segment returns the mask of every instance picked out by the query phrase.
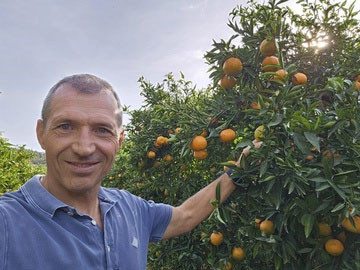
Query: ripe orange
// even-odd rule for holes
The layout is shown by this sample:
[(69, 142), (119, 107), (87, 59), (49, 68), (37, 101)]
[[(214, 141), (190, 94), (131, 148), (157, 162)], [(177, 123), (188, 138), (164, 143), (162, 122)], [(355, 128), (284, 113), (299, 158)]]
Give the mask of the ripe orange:
[(181, 128), (177, 127), (175, 130), (175, 133), (178, 134), (181, 132)]
[(280, 65), (278, 58), (274, 56), (268, 56), (267, 58), (266, 56), (262, 63), (262, 69), (266, 72), (274, 72), (278, 70), (278, 67), (271, 67), (267, 65)]
[(234, 87), (236, 84), (236, 80), (233, 76), (229, 76), (225, 75), (220, 81), (220, 86), (226, 89), (230, 89)]
[(199, 151), (205, 149), (207, 147), (207, 143), (206, 139), (202, 136), (195, 136), (191, 142), (190, 144), (190, 148), (195, 151)]
[(170, 154), (167, 154), (165, 157), (165, 161), (170, 162), (174, 159), (173, 158)]
[(186, 165), (181, 165), (180, 170), (183, 171), (186, 169)]
[(151, 159), (155, 158), (156, 154), (154, 151), (149, 151), (147, 155), (149, 159)]
[(266, 234), (269, 235), (273, 233), (274, 231), (274, 225), (272, 221), (268, 220), (265, 220), (260, 223), (260, 230)]
[(257, 141), (261, 141), (264, 137), (264, 133), (263, 135), (264, 129), (264, 125), (259, 125), (261, 126), (257, 127), (254, 133), (254, 136)]
[(153, 165), (153, 167), (157, 168), (158, 167), (160, 166), (160, 162), (159, 161), (155, 161)]
[(356, 227), (354, 227), (349, 219), (350, 218), (346, 218), (342, 221), (341, 225), (347, 230), (354, 233), (360, 233), (360, 216), (353, 216), (352, 218), (354, 222), (355, 226)]
[[(232, 160), (228, 160), (230, 161), (227, 161), (227, 163), (236, 164), (236, 161)], [(229, 168), (230, 167), (224, 166), (224, 171), (226, 172)]]
[(206, 149), (204, 150), (194, 151), (194, 155), (193, 153), (195, 159), (199, 160), (203, 160), (206, 159), (208, 155), (208, 151)]
[(139, 125), (137, 125), (135, 129), (137, 130), (135, 131), (141, 131), (142, 129), (143, 128)]
[(161, 147), (160, 143), (159, 145), (157, 141), (155, 141), (154, 144), (154, 146), (158, 148), (159, 147)]
[(322, 155), (328, 159), (332, 159), (334, 154), (333, 153), (331, 150), (328, 149), (324, 151)]
[(275, 54), (277, 50), (275, 42), (275, 40), (271, 40), (265, 39), (261, 42), (260, 47), (260, 51), (263, 56), (271, 56)]
[(137, 182), (136, 185), (137, 188), (141, 188), (143, 184), (139, 182)]
[(140, 161), (139, 160), (138, 165), (139, 167), (143, 167), (144, 166), (144, 162)]
[(295, 85), (302, 85), (307, 83), (307, 76), (303, 73), (296, 73), (293, 77), (292, 79), (292, 83)]
[(360, 87), (360, 81), (356, 81), (354, 85), (354, 89), (355, 91), (359, 91)]
[(169, 196), (169, 193), (168, 189), (165, 189), (164, 191), (164, 195), (167, 196)]
[(279, 69), (281, 70), (277, 70), (275, 75), (274, 75), (273, 79), (283, 81), (283, 83), (286, 79), (288, 73), (283, 69)]
[(243, 260), (245, 256), (245, 254), (244, 250), (240, 247), (233, 247), (232, 252), (232, 258), (235, 260)]
[(332, 231), (329, 225), (326, 223), (321, 222), (321, 223), (318, 224), (319, 234), (321, 236), (330, 236), (332, 232)]
[(359, 81), (360, 83), (360, 74), (356, 76), (354, 80), (357, 81)]
[(156, 140), (156, 143), (161, 146), (164, 145), (168, 144), (167, 143), (167, 138), (163, 136), (158, 136)]
[(260, 110), (261, 109), (261, 105), (260, 104), (256, 102), (252, 102), (250, 105), (251, 108), (256, 110)]
[(306, 160), (313, 160), (314, 158), (314, 156), (312, 155), (307, 155), (306, 158)]
[(344, 250), (344, 246), (343, 246), (342, 242), (336, 239), (329, 239), (325, 244), (325, 249), (327, 252), (328, 253), (333, 256), (338, 256), (342, 254)]
[(223, 66), (223, 70), (226, 75), (231, 76), (235, 76), (239, 74), (242, 70), (242, 63), (240, 59), (235, 57), (230, 57), (224, 62)]
[(223, 142), (231, 142), (235, 139), (236, 135), (235, 131), (231, 129), (226, 129), (222, 131), (221, 130), (220, 136), (220, 140)]
[(219, 246), (223, 241), (223, 234), (220, 232), (213, 232), (210, 237), (210, 241), (212, 245), (217, 246)]

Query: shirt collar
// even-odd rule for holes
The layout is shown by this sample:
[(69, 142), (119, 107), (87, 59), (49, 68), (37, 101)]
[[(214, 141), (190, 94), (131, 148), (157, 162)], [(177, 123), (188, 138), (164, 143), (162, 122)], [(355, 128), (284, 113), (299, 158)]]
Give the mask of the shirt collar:
[[(54, 215), (56, 210), (60, 208), (73, 208), (59, 200), (49, 192), (43, 187), (40, 181), (40, 177), (43, 175), (36, 175), (25, 183), (20, 189), (28, 203), (33, 205), (33, 206), (41, 209), (47, 213), (52, 216)], [(100, 188), (98, 196), (100, 201), (113, 205), (116, 201), (110, 198), (106, 191), (105, 193), (102, 186)]]

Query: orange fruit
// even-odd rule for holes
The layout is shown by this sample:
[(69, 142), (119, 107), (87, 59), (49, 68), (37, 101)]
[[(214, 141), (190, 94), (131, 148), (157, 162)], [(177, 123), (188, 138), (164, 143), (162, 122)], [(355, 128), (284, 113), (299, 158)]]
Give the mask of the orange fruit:
[(360, 81), (356, 81), (354, 85), (354, 89), (355, 91), (359, 91), (360, 87)]
[(283, 81), (283, 83), (286, 79), (288, 73), (283, 69), (279, 69), (281, 70), (277, 70), (275, 75), (274, 75), (273, 79)]
[(257, 141), (261, 141), (264, 137), (264, 133), (263, 135), (264, 129), (264, 125), (259, 125), (261, 126), (257, 127), (254, 133), (254, 136)]
[(255, 218), (255, 227), (260, 228), (261, 219), (257, 218)]
[(139, 160), (138, 165), (139, 167), (143, 167), (144, 166), (144, 162), (140, 161)]
[(210, 237), (210, 241), (212, 245), (217, 246), (219, 246), (223, 241), (223, 234), (220, 232), (213, 232)]
[(212, 173), (216, 173), (217, 170), (216, 167), (212, 167), (211, 169), (210, 167), (210, 172)]
[(223, 142), (231, 142), (235, 139), (236, 135), (235, 131), (231, 129), (226, 129), (222, 131), (221, 130), (220, 136), (220, 140)]
[(170, 154), (167, 154), (165, 157), (165, 161), (170, 162), (174, 159), (173, 158)]
[(235, 76), (239, 74), (242, 70), (242, 63), (240, 59), (235, 57), (230, 57), (224, 62), (223, 66), (223, 70), (226, 75), (231, 76)]
[[(236, 161), (232, 160), (228, 160), (230, 161), (227, 161), (227, 163), (236, 164)], [(224, 166), (224, 171), (226, 172), (229, 168), (230, 167)]]
[(274, 72), (278, 70), (278, 67), (271, 67), (267, 65), (280, 65), (278, 58), (274, 56), (266, 56), (262, 63), (262, 69), (266, 72)]
[(256, 110), (260, 110), (261, 109), (261, 105), (260, 104), (256, 102), (252, 102), (250, 105), (251, 108)]
[(137, 125), (135, 129), (137, 131), (141, 131), (142, 129), (143, 128), (139, 125)]
[(183, 171), (186, 169), (186, 165), (181, 165), (180, 170)]
[(321, 236), (330, 236), (332, 232), (332, 231), (329, 225), (326, 223), (321, 222), (321, 223), (318, 224), (319, 234)]
[(312, 155), (307, 155), (306, 158), (306, 160), (313, 160), (314, 156)]
[(167, 138), (163, 136), (158, 136), (156, 140), (156, 143), (161, 146), (164, 145), (168, 144), (167, 143)]
[(347, 230), (354, 233), (360, 233), (360, 216), (353, 216), (352, 218), (355, 224), (355, 228), (353, 225), (349, 219), (350, 218), (346, 218), (342, 221), (341, 225)]
[(160, 162), (159, 161), (155, 161), (153, 165), (153, 167), (157, 168), (158, 167), (160, 166)]
[(354, 80), (357, 81), (359, 81), (360, 83), (360, 74), (356, 76)]
[(190, 144), (190, 148), (195, 151), (199, 151), (205, 149), (207, 147), (207, 143), (206, 139), (202, 136), (198, 136), (200, 135), (194, 137)]
[(165, 189), (164, 191), (164, 195), (167, 196), (169, 196), (169, 193), (168, 189)]
[(324, 151), (322, 155), (328, 159), (332, 159), (334, 154), (333, 153), (331, 150), (328, 149)]
[(193, 153), (195, 159), (199, 160), (203, 160), (206, 159), (208, 155), (208, 151), (206, 149), (204, 150), (194, 151), (194, 155)]
[(295, 85), (302, 85), (307, 83), (307, 76), (303, 73), (296, 73), (292, 78), (292, 83)]
[(155, 158), (156, 154), (154, 151), (149, 151), (147, 155), (149, 159), (151, 159)]
[(181, 128), (177, 127), (175, 130), (175, 133), (178, 134), (181, 132)]
[(236, 84), (236, 80), (233, 76), (229, 76), (225, 75), (220, 81), (220, 86), (226, 89), (230, 89), (234, 87)]
[(329, 239), (325, 244), (325, 249), (327, 252), (329, 254), (333, 256), (338, 256), (342, 254), (344, 250), (344, 246), (343, 246), (342, 242), (336, 239)]
[(338, 234), (336, 238), (342, 242), (343, 243), (345, 243), (346, 239), (346, 236), (345, 231), (342, 231), (342, 232)]
[(274, 55), (277, 51), (276, 44), (275, 45), (275, 40), (271, 40), (265, 39), (261, 42), (260, 47), (260, 51), (263, 56), (270, 56)]
[(274, 225), (272, 221), (268, 220), (265, 220), (260, 223), (260, 230), (266, 234), (269, 235), (273, 233), (274, 231)]
[(143, 184), (139, 182), (137, 182), (136, 185), (137, 188), (141, 188), (141, 187)]
[(232, 258), (235, 260), (240, 260), (244, 259), (245, 255), (245, 254), (244, 250), (240, 247), (233, 247), (232, 252)]

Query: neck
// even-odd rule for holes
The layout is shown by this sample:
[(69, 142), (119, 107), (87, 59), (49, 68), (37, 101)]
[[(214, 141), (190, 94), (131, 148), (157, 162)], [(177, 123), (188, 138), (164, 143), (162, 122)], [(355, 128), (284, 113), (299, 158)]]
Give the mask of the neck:
[(98, 194), (100, 186), (93, 190), (89, 190), (76, 192), (72, 192), (64, 189), (55, 185), (51, 184), (51, 182), (47, 176), (41, 178), (41, 183), (45, 189), (55, 197), (66, 204), (73, 207), (77, 209), (77, 211), (90, 216), (94, 218), (100, 214), (100, 208), (98, 198)]

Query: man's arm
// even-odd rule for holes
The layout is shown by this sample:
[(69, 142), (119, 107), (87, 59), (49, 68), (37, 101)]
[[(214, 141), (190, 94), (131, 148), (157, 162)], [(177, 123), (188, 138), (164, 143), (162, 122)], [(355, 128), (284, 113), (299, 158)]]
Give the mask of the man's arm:
[(216, 199), (216, 188), (219, 182), (220, 183), (221, 199), (220, 203), (226, 200), (236, 187), (228, 175), (225, 173), (217, 179), (188, 199), (178, 207), (173, 207), (172, 212), (172, 217), (168, 226), (162, 238), (163, 239), (167, 239), (192, 230), (194, 228), (201, 222), (209, 216), (214, 209), (211, 203), (211, 201)]
[[(220, 183), (221, 199), (220, 203), (226, 200), (235, 189), (236, 187), (230, 177), (225, 172), (217, 179), (202, 189), (179, 206), (172, 209), (172, 217), (168, 226), (162, 238), (163, 239), (167, 239), (192, 230), (194, 228), (201, 222), (209, 216), (214, 209), (211, 201), (216, 199), (216, 188), (219, 182)], [(250, 149), (250, 145), (243, 150), (242, 155), (248, 156)], [(252, 141), (257, 150), (261, 147), (262, 142)], [(241, 155), (236, 164), (240, 164)]]

